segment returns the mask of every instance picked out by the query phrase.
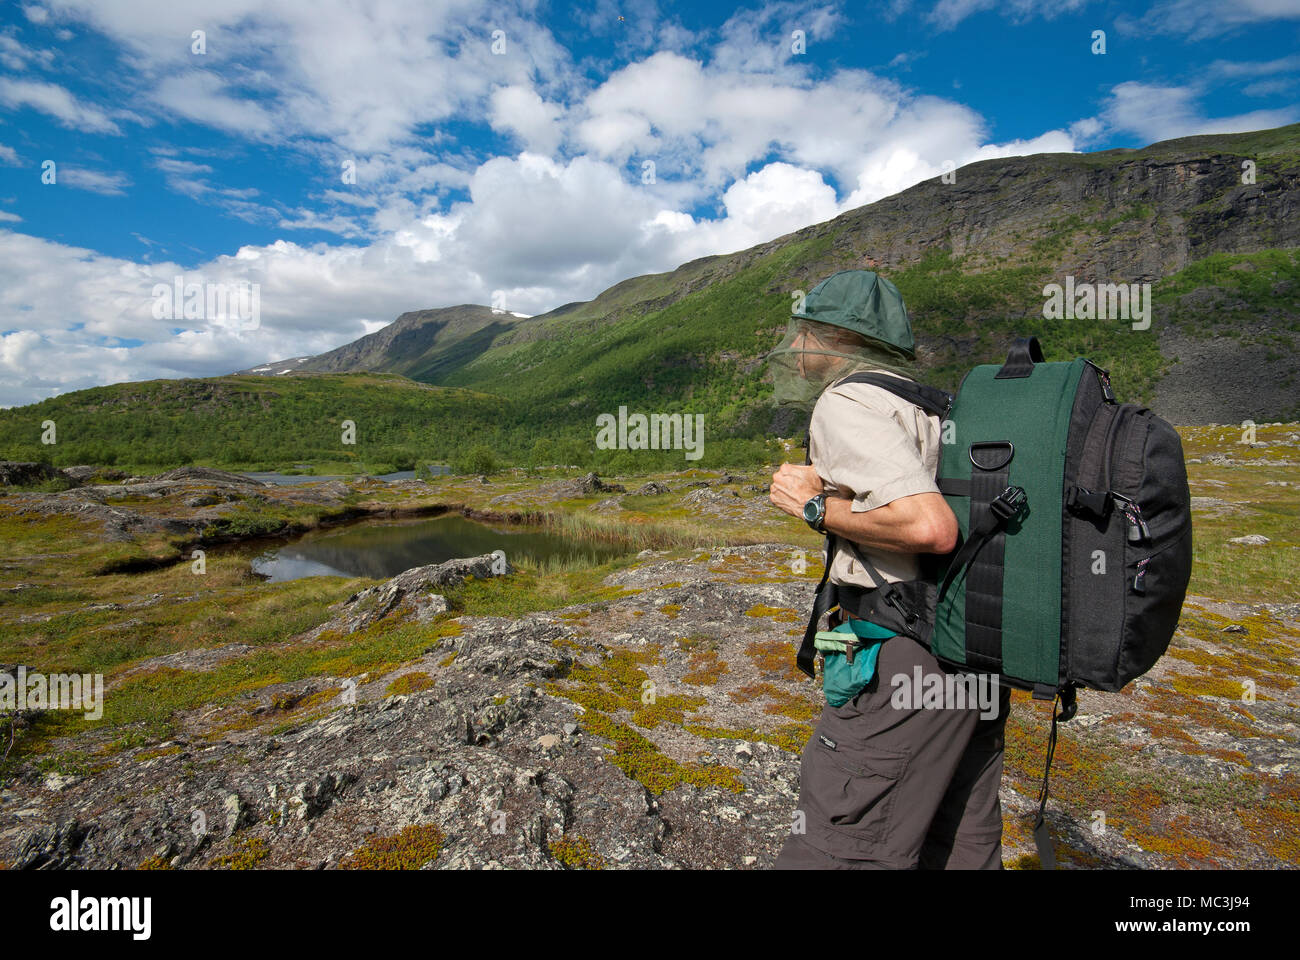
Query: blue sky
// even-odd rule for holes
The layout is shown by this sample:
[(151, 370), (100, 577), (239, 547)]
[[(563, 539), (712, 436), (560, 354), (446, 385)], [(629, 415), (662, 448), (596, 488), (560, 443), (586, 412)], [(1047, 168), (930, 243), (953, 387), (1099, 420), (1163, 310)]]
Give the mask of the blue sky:
[[(886, 196), (957, 165), (996, 156), (1136, 146), (1183, 135), (1264, 128), (1300, 120), (1300, 0), (1153, 0), (1129, 4), (1082, 0), (897, 0), (891, 3), (677, 4), (599, 0), (582, 4), (313, 0), (9, 0), (0, 3), (0, 406), (19, 404), (90, 385), (124, 380), (220, 374), (267, 360), (324, 351), (378, 328), (405, 310), (479, 301), (530, 314), (594, 295), (620, 279), (762, 242)], [(256, 325), (226, 317), (157, 317), (155, 286), (184, 282), (260, 285), (260, 316)], [(1097, 30), (1105, 32), (1105, 54), (1093, 53)], [(41, 182), (51, 160), (55, 183)]]

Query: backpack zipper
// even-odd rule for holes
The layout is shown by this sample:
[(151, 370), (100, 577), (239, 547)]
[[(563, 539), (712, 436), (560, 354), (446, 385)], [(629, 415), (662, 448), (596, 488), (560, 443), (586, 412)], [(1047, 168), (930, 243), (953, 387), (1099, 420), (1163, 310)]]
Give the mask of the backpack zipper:
[(1136, 502), (1122, 495), (1111, 492), (1111, 497), (1115, 500), (1121, 502), (1122, 509), (1129, 522), (1127, 537), (1128, 542), (1137, 543), (1151, 540), (1150, 529), (1142, 515), (1140, 505)]
[(1127, 405), (1121, 405), (1116, 408), (1115, 413), (1108, 427), (1103, 450), (1102, 465), (1103, 472), (1101, 490), (1109, 493), (1111, 485), (1112, 463), (1113, 454), (1120, 423), (1126, 412)]
[(1135, 577), (1133, 583), (1133, 591), (1139, 594), (1145, 594), (1145, 586), (1144, 581), (1147, 563), (1151, 560), (1149, 556), (1138, 561)]
[(1096, 371), (1103, 395), (1105, 401), (1112, 404), (1116, 403), (1116, 398), (1111, 385), (1108, 371), (1103, 369), (1092, 361), (1085, 359), (1085, 362)]
[[(1112, 470), (1114, 453), (1121, 433), (1120, 422), (1122, 417), (1131, 423), (1137, 409), (1134, 405), (1125, 404), (1118, 407), (1107, 434), (1103, 459), (1105, 472), (1103, 488), (1114, 501), (1120, 504), (1128, 522), (1127, 540), (1131, 543), (1151, 542), (1150, 528), (1142, 515), (1140, 505), (1134, 500), (1111, 489)], [(1135, 590), (1139, 581), (1135, 580)]]

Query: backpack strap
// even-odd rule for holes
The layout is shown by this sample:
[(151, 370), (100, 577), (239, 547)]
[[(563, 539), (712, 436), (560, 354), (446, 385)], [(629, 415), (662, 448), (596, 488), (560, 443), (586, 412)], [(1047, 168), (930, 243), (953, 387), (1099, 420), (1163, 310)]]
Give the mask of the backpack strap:
[(1053, 704), (1053, 714), (1048, 744), (1044, 774), (1040, 789), (1038, 810), (1033, 832), (1035, 846), (1039, 855), (1041, 870), (1052, 870), (1056, 868), (1056, 860), (1050, 830), (1045, 822), (1044, 814), (1048, 795), (1048, 782), (1057, 739), (1057, 722), (1066, 722), (1074, 717), (1077, 707), (1075, 686), (1071, 683), (1066, 683), (1056, 692), (1062, 709), (1057, 713), (1055, 698)]
[[(859, 619), (869, 620), (927, 645), (933, 625), (926, 614), (933, 610), (934, 584), (926, 581), (887, 582), (851, 541), (847, 541), (878, 587), (866, 589), (834, 584), (829, 578), (839, 538), (829, 533), (825, 540), (826, 566), (817, 588), (811, 614), (796, 660), (798, 668), (811, 678), (815, 677), (816, 635), (821, 618), (839, 605), (841, 594), (849, 600), (850, 608)], [(948, 417), (954, 397), (945, 391), (909, 380), (882, 374), (859, 372), (836, 382), (837, 386), (846, 383), (861, 383), (879, 387), (942, 419)], [(805, 465), (810, 465), (810, 430), (805, 439)]]
[(802, 643), (796, 657), (796, 662), (799, 669), (811, 678), (815, 678), (816, 636), (821, 618), (837, 605), (837, 585), (828, 580), (834, 556), (836, 537), (829, 533), (826, 538), (826, 560), (824, 572), (816, 590), (813, 606)]
[(942, 420), (946, 418), (951, 409), (954, 397), (945, 391), (913, 381), (884, 374), (861, 372), (849, 376), (836, 382), (836, 386), (848, 383), (860, 383), (877, 386), (899, 397), (920, 407), (929, 414), (937, 416)]

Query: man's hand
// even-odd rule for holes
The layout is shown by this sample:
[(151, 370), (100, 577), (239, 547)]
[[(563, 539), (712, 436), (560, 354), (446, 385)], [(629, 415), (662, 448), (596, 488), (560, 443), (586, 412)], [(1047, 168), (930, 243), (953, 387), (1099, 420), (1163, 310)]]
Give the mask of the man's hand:
[(811, 497), (824, 492), (823, 482), (813, 466), (801, 466), (784, 462), (773, 475), (769, 494), (771, 502), (781, 510), (802, 519), (804, 506)]

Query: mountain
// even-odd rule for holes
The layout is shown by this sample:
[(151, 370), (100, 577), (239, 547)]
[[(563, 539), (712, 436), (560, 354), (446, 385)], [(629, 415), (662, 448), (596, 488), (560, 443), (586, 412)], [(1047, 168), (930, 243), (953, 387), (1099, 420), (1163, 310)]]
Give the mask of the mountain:
[[(922, 367), (928, 380), (952, 390), (971, 364), (998, 360), (1015, 334), (1037, 334), (1051, 360), (1085, 355), (1110, 368), (1123, 397), (1142, 400), (1177, 423), (1296, 417), (1297, 334), (1300, 330), (1300, 124), (1259, 132), (1182, 138), (1141, 148), (986, 160), (958, 169), (952, 184), (937, 178), (835, 218), (736, 253), (693, 260), (672, 271), (624, 280), (593, 298), (523, 320), (469, 305), (402, 315), (393, 325), (343, 348), (294, 364), (302, 370), (378, 370), (501, 394), (518, 403), (532, 428), (549, 419), (561, 431), (626, 402), (657, 410), (679, 409), (684, 400), (714, 415), (714, 431), (753, 435), (790, 426), (771, 410), (761, 359), (780, 337), (792, 297), (839, 268), (874, 268), (899, 284), (911, 312)], [(1139, 332), (1123, 321), (1045, 321), (1043, 287), (1070, 277), (1077, 283), (1151, 283), (1154, 305), (1150, 330)], [(285, 364), (271, 364), (255, 372), (279, 373)]]
[(402, 374), (418, 380), (433, 381), (444, 371), (462, 365), (477, 356), (524, 315), (472, 304), (464, 304), (453, 307), (407, 312), (382, 329), (336, 349), (317, 356), (293, 358), (245, 370), (241, 374), (281, 375), (293, 371), (328, 372), (386, 372)]
[[(1186, 138), (1139, 149), (988, 160), (959, 169), (952, 184), (934, 179), (865, 207), (740, 252), (697, 259), (668, 272), (630, 278), (587, 300), (527, 318), (472, 304), (403, 314), (391, 325), (329, 353), (259, 366), (241, 376), (95, 387), (0, 413), (0, 459), (175, 466), (193, 459), (215, 466), (323, 461), (359, 468), (453, 458), (577, 464), (617, 473), (663, 469), (661, 451), (605, 451), (594, 447), (598, 416), (628, 412), (702, 414), (708, 435), (699, 467), (765, 463), (770, 437), (801, 434), (804, 415), (774, 406), (764, 357), (782, 337), (794, 294), (844, 267), (876, 269), (899, 285), (911, 313), (923, 379), (952, 391), (973, 364), (1001, 361), (1015, 335), (1037, 335), (1049, 361), (1086, 356), (1109, 370), (1119, 398), (1145, 403), (1178, 425), (1299, 420), (1300, 330), (1300, 125), (1259, 132)], [(1151, 283), (1150, 325), (1138, 330), (1127, 320), (1045, 319), (1045, 285), (1096, 282)], [(342, 421), (357, 423), (357, 445), (340, 446)], [(40, 424), (57, 422), (58, 446), (42, 445)]]

